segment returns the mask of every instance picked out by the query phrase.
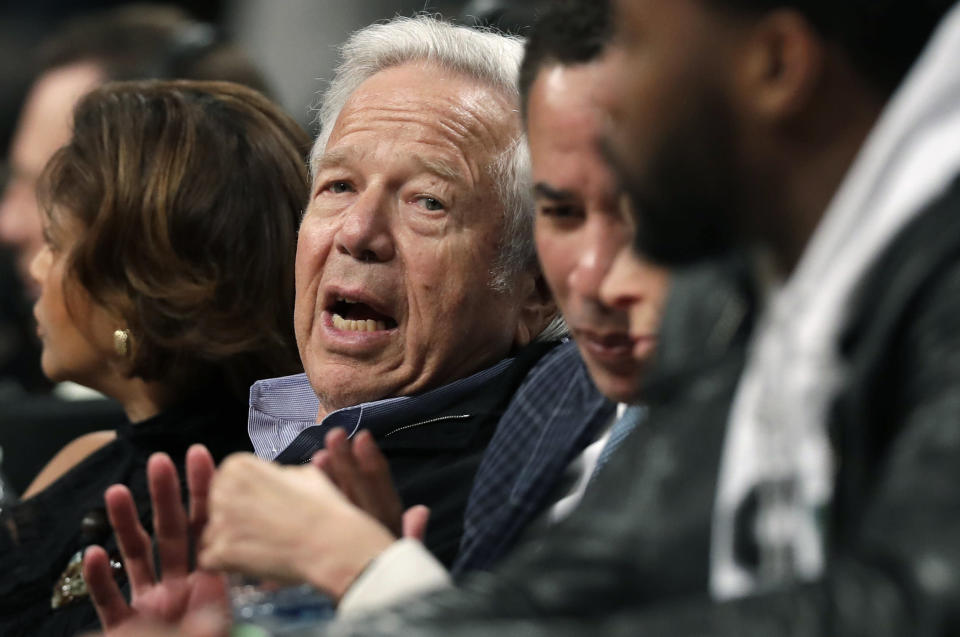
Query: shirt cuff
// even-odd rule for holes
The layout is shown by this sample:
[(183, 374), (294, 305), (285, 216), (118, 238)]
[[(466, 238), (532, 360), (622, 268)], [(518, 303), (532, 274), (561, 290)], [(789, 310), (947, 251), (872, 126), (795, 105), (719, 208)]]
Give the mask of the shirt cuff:
[(410, 539), (400, 539), (378, 556), (353, 583), (342, 598), (337, 611), (338, 617), (344, 618), (378, 611), (410, 598), (438, 589), (452, 587), (452, 579), (441, 563), (418, 541)]

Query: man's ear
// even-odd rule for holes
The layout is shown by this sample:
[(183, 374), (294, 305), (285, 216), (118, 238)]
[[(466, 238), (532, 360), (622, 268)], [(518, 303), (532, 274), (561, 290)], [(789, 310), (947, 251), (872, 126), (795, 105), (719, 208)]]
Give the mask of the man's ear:
[(544, 277), (537, 272), (524, 277), (520, 284), (524, 288), (518, 291), (518, 297), (521, 303), (514, 340), (514, 346), (518, 348), (527, 345), (537, 337), (549, 324), (558, 313), (558, 309)]
[(822, 81), (826, 43), (799, 12), (789, 9), (780, 9), (769, 12), (751, 28), (749, 38), (742, 50), (737, 71), (737, 100), (744, 109), (760, 119), (770, 122), (781, 121), (804, 109)]

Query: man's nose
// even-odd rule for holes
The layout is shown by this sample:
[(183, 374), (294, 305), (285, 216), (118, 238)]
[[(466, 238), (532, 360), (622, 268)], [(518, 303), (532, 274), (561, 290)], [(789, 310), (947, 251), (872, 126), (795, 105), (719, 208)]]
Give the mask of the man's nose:
[(568, 285), (570, 290), (583, 297), (597, 299), (604, 279), (609, 271), (617, 252), (618, 244), (613, 242), (609, 234), (609, 228), (594, 223), (588, 225), (587, 231), (580, 245), (581, 250), (574, 267), (569, 276)]
[(602, 303), (613, 308), (625, 309), (643, 297), (641, 281), (638, 280), (641, 267), (639, 259), (633, 252), (632, 248), (629, 244), (620, 248), (599, 288), (599, 297)]
[(344, 213), (345, 218), (336, 235), (337, 249), (341, 254), (345, 254), (363, 262), (385, 262), (391, 260), (396, 252), (391, 231), (391, 205), (388, 194), (378, 189), (369, 188), (359, 195), (351, 207)]
[(581, 253), (570, 273), (568, 281), (569, 288), (579, 296), (597, 298), (605, 275), (609, 268), (609, 259), (604, 257), (599, 249), (595, 246), (587, 245)]

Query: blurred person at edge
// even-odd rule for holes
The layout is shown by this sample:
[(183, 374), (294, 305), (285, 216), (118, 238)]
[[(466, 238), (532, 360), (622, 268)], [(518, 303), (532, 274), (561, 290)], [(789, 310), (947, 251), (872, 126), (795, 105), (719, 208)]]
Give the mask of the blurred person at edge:
[[(600, 466), (616, 447), (614, 401), (638, 402), (644, 373), (651, 358), (669, 277), (664, 269), (644, 263), (637, 267), (636, 303), (644, 314), (630, 331), (626, 307), (599, 296), (599, 284), (619, 252), (629, 247), (633, 225), (622, 209), (622, 197), (611, 170), (599, 152), (598, 141), (604, 119), (595, 97), (600, 83), (599, 59), (610, 28), (608, 10), (592, 5), (550, 16), (537, 24), (527, 43), (520, 74), (521, 98), (533, 164), (533, 191), (536, 197), (535, 242), (543, 273), (577, 341), (552, 350), (526, 378), (501, 419), (475, 479), (465, 517), (465, 536), (451, 574), (490, 568), (526, 536), (565, 517), (575, 507)], [(339, 615), (355, 614), (450, 582), (445, 569), (417, 542), (386, 537), (365, 560), (374, 559), (360, 572), (350, 570), (345, 578), (328, 554), (357, 552), (378, 521), (358, 514), (312, 467), (294, 469), (229, 460), (218, 472), (211, 494), (211, 520), (199, 560), (205, 567), (235, 570), (253, 569), (262, 576), (305, 581), (340, 600)], [(132, 613), (106, 579), (94, 573), (90, 580), (106, 629), (115, 631)], [(319, 463), (360, 507), (372, 499), (353, 495), (371, 476), (352, 472), (351, 459), (326, 456)], [(356, 467), (369, 463), (369, 449), (357, 450)], [(130, 538), (130, 546), (136, 547), (142, 534)], [(140, 562), (135, 549), (126, 561)], [(173, 577), (160, 586), (178, 587)], [(133, 607), (150, 617), (144, 604)], [(158, 516), (168, 512), (157, 503)]]
[[(52, 380), (72, 380), (110, 396), (123, 406), (130, 423), (98, 435), (95, 444), (67, 446), (42, 472), (21, 503), (3, 511), (0, 521), (0, 633), (6, 636), (68, 635), (96, 624), (96, 615), (80, 576), (81, 552), (93, 542), (117, 552), (103, 504), (103, 490), (117, 482), (140, 507), (142, 525), (152, 528), (145, 472), (176, 472), (190, 443), (203, 442), (216, 458), (250, 447), (243, 424), (250, 384), (257, 379), (300, 369), (292, 327), (296, 230), (308, 187), (304, 158), (310, 139), (296, 123), (257, 91), (227, 82), (152, 81), (111, 83), (86, 94), (75, 108), (72, 138), (53, 157), (40, 178), (44, 241), (30, 268), (41, 290), (34, 308), (43, 345), (42, 368)], [(147, 462), (159, 450), (178, 458), (178, 467)], [(128, 568), (121, 579), (136, 577)]]
[(39, 45), (35, 53), (35, 78), (23, 105), (10, 147), (10, 176), (0, 200), (0, 242), (11, 248), (24, 288), (32, 301), (39, 294), (39, 285), (29, 274), (30, 263), (43, 246), (42, 219), (36, 196), (37, 181), (47, 161), (70, 138), (72, 109), (80, 97), (98, 85), (111, 80), (170, 79), (222, 80), (237, 82), (266, 93), (267, 84), (260, 73), (238, 49), (225, 41), (211, 25), (194, 21), (178, 7), (146, 3), (129, 5), (86, 15), (70, 20)]
[[(29, 62), (35, 69), (35, 80), (22, 107), (10, 149), (10, 178), (0, 198), (0, 241), (9, 249), (22, 285), (8, 288), (18, 298), (4, 298), (7, 327), (9, 349), (0, 355), (0, 382), (5, 382), (12, 407), (0, 419), (0, 441), (7, 453), (9, 471), (21, 491), (58, 449), (79, 434), (110, 426), (122, 418), (120, 410), (102, 402), (80, 401), (66, 409), (59, 400), (96, 397), (95, 392), (71, 382), (55, 383), (52, 398), (46, 395), (51, 385), (38, 379), (40, 348), (36, 338), (36, 326), (29, 309), (39, 292), (38, 282), (28, 273), (30, 264), (43, 245), (42, 222), (36, 195), (37, 180), (48, 159), (70, 138), (72, 108), (83, 94), (106, 81), (163, 78), (234, 81), (265, 93), (267, 85), (260, 73), (238, 49), (224, 40), (212, 25), (196, 22), (177, 7), (145, 3), (110, 9), (74, 18), (60, 26), (49, 38), (40, 43)], [(33, 425), (46, 426), (49, 435), (44, 441), (32, 440), (22, 433)]]

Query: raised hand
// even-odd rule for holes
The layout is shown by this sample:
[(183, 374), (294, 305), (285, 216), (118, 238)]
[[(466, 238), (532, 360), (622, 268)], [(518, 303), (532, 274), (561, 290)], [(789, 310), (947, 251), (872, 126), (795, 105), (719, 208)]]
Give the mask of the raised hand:
[(425, 534), (429, 512), (426, 506), (417, 505), (404, 512), (401, 499), (393, 483), (388, 464), (369, 431), (360, 431), (351, 441), (343, 429), (337, 428), (328, 433), (325, 438), (325, 448), (314, 455), (311, 464), (323, 470), (351, 502), (379, 521), (397, 537), (401, 536), (422, 540)]
[(84, 558), (84, 577), (103, 627), (109, 634), (139, 617), (169, 623), (177, 623), (192, 610), (212, 606), (226, 613), (228, 603), (225, 579), (220, 575), (200, 570), (190, 571), (190, 541), (200, 537), (208, 516), (208, 495), (214, 471), (213, 459), (203, 446), (195, 445), (188, 450), (186, 461), (190, 504), (189, 516), (184, 510), (180, 497), (180, 484), (174, 463), (166, 454), (158, 453), (150, 457), (147, 468), (153, 515), (153, 522), (162, 576), (158, 581), (150, 537), (141, 524), (130, 492), (124, 485), (113, 485), (105, 494), (108, 516), (115, 533), (131, 588), (131, 600), (128, 604), (113, 578), (106, 553), (101, 547), (89, 547)]

